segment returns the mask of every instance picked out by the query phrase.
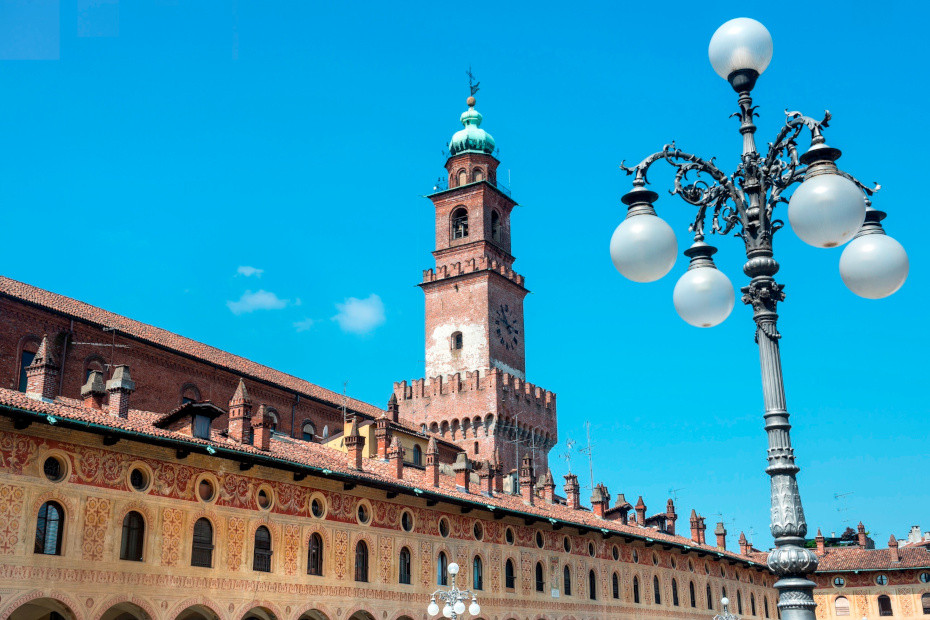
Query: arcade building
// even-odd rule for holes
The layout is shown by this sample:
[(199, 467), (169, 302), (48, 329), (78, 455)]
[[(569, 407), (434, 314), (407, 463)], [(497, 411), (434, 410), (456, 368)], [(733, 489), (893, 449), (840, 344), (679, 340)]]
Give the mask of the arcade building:
[[(498, 180), (493, 138), (479, 126), (482, 119), (470, 97), (447, 162), (448, 187), (431, 195), (436, 219), (435, 266), (424, 272), (420, 285), (426, 298), (426, 377), (395, 383), (385, 408), (342, 396), (304, 380), (158, 328), (0, 276), (0, 620), (425, 620), (431, 593), (447, 584), (449, 563), (461, 566), (457, 584), (475, 593), (485, 620), (707, 618), (718, 612), (724, 595), (740, 618), (777, 618), (775, 581), (757, 552), (741, 537), (739, 554), (728, 550), (723, 523), (706, 540), (704, 519), (693, 510), (683, 525), (671, 499), (650, 513), (642, 496), (634, 503), (598, 484), (590, 498), (582, 498), (576, 476), (568, 474), (558, 488), (547, 463), (557, 439), (556, 395), (525, 380), (524, 277), (513, 270), (511, 213), (516, 203)], [(914, 612), (927, 583), (908, 586)]]

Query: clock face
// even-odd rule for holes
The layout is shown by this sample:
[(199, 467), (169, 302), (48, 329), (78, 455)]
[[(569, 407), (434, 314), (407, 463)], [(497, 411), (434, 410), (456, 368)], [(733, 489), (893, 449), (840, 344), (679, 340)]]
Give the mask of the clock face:
[(517, 327), (517, 321), (508, 304), (502, 303), (495, 311), (493, 318), (494, 324), (492, 328), (494, 333), (501, 343), (507, 350), (511, 350), (517, 346), (518, 342), (519, 331)]

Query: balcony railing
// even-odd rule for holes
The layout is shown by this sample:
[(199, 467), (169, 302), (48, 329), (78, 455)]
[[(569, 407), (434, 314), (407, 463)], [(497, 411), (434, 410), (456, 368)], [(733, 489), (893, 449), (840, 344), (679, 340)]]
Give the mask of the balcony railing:
[[(449, 189), (447, 178), (440, 177), (433, 186), (430, 194), (434, 194)], [(512, 194), (510, 188), (500, 182), (494, 183), (488, 180), (480, 181), (467, 184), (469, 185), (481, 182), (487, 182), (498, 189), (507, 196), (512, 198)]]

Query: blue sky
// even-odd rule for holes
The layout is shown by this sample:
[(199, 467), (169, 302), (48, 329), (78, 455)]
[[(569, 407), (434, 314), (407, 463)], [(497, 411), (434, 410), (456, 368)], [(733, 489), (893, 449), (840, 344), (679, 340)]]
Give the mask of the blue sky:
[[(478, 107), (500, 148), (501, 170), (520, 204), (513, 218), (513, 252), (532, 292), (526, 303), (528, 379), (558, 393), (560, 443), (551, 454), (557, 480), (566, 470), (564, 439), (584, 440), (584, 420), (592, 422), (595, 479), (658, 512), (673, 489), (684, 521), (693, 506), (713, 525), (720, 513), (734, 539), (744, 529), (760, 547), (768, 543), (768, 493), (759, 370), (749, 309), (740, 305), (723, 325), (707, 331), (690, 327), (675, 315), (670, 293), (686, 262), (657, 284), (635, 285), (616, 274), (607, 254), (608, 239), (623, 215), (619, 200), (630, 182), (617, 168), (621, 160), (636, 161), (671, 140), (732, 170), (739, 156), (735, 95), (708, 65), (706, 46), (717, 25), (744, 13), (737, 3), (516, 3), (504, 5), (341, 3), (151, 0), (1, 1), (0, 9), (0, 205), (7, 242), (0, 253), (1, 273), (204, 341), (338, 390), (384, 406), (393, 381), (421, 377), (423, 365), (423, 297), (415, 285), (432, 262), (433, 218), (426, 195), (444, 169), (442, 152), (464, 109), (469, 64), (481, 82)], [(845, 151), (839, 165), (864, 180), (883, 184), (874, 206), (890, 212), (885, 229), (907, 247), (911, 261), (910, 279), (896, 295), (880, 302), (858, 299), (844, 288), (837, 271), (840, 252), (804, 246), (787, 227), (775, 237), (788, 299), (781, 307), (782, 352), (802, 494), (811, 530), (838, 531), (862, 519), (881, 545), (916, 523), (930, 530), (930, 497), (918, 483), (926, 477), (928, 407), (923, 391), (929, 335), (919, 320), (926, 303), (928, 257), (918, 220), (926, 212), (921, 157), (908, 154), (927, 141), (924, 29), (929, 10), (922, 3), (806, 5), (802, 15), (776, 4), (748, 14), (766, 24), (774, 38), (774, 60), (755, 88), (760, 146), (775, 136), (785, 109), (834, 113), (826, 140)], [(689, 207), (665, 192), (672, 178), (666, 170), (650, 179), (661, 196), (656, 208), (688, 244)], [(744, 284), (740, 241), (711, 239), (720, 248), (717, 263), (738, 287)], [(576, 452), (571, 465), (589, 485), (587, 460)]]

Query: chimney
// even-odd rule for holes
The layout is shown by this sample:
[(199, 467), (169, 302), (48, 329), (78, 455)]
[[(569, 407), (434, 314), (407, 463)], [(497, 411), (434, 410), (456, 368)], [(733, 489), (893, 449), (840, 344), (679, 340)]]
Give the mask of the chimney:
[(867, 537), (863, 523), (860, 521), (857, 528), (857, 532), (858, 546), (862, 549), (867, 549)]
[(240, 378), (238, 385), (229, 403), (228, 428), (228, 435), (231, 440), (240, 444), (248, 444), (250, 438), (248, 429), (251, 424), (251, 413), (252, 403), (243, 380)]
[(109, 394), (108, 411), (110, 415), (122, 418), (128, 418), (129, 402), (130, 394), (135, 391), (135, 383), (132, 381), (128, 365), (115, 365), (112, 378), (106, 384), (106, 389)]
[(503, 494), (503, 466), (501, 462), (499, 451), (495, 449), (493, 465), (493, 476), (494, 494)]
[(570, 509), (577, 510), (580, 508), (580, 500), (579, 487), (576, 474), (568, 474), (564, 476), (565, 480), (564, 489), (567, 505)]
[(399, 421), (399, 410), (398, 401), (396, 395), (392, 393), (387, 406), (387, 416), (389, 420), (395, 423)]
[(485, 460), (478, 474), (480, 482), (480, 492), (489, 497), (493, 495), (494, 477), (494, 468), (491, 462), (487, 460)]
[(724, 522), (718, 522), (716, 528), (714, 532), (716, 536), (717, 540), (717, 548), (721, 550), (726, 550), (726, 536), (727, 532), (724, 526)]
[(591, 497), (591, 503), (594, 514), (600, 518), (604, 518), (605, 513), (609, 507), (610, 496), (606, 487), (603, 483), (598, 483), (595, 487)]
[(439, 487), (439, 453), (437, 444), (435, 438), (431, 436), (428, 445), (426, 455), (426, 470), (432, 481), (434, 487)]
[(391, 434), (389, 426), (389, 420), (384, 414), (376, 420), (376, 426), (375, 433), (377, 458), (384, 460), (388, 460), (388, 453), (391, 443)]
[(525, 504), (529, 505), (533, 505), (535, 496), (534, 482), (535, 478), (533, 464), (532, 460), (529, 454), (524, 454), (521, 464), (519, 476), (519, 481), (520, 493)]
[(542, 481), (543, 498), (547, 503), (552, 504), (555, 502), (555, 485), (553, 477), (550, 470), (547, 469), (546, 473)]
[(388, 453), (388, 457), (390, 465), (390, 469), (398, 480), (403, 479), (403, 473), (404, 463), (403, 458), (404, 454), (404, 450), (399, 441), (398, 437), (394, 436)]
[(888, 544), (889, 549), (892, 563), (900, 563), (899, 550), (899, 546), (897, 541), (893, 534), (890, 537)]
[(638, 501), (635, 507), (635, 511), (637, 516), (637, 523), (641, 526), (645, 526), (645, 520), (646, 506), (644, 503), (642, 496), (639, 496)]
[(741, 555), (749, 555), (751, 547), (747, 540), (744, 532), (741, 532), (738, 541)]
[(677, 518), (677, 512), (676, 514), (673, 500), (670, 497), (667, 502), (666, 517), (666, 531), (671, 535), (675, 535), (675, 525)]
[(354, 416), (350, 426), (350, 431), (344, 439), (344, 441), (349, 457), (349, 465), (360, 472), (363, 468), (363, 455), (365, 443), (365, 438), (359, 434), (357, 420)]
[(52, 346), (49, 342), (48, 336), (44, 335), (40, 345), (31, 364), (26, 367), (27, 385), (26, 392), (50, 400), (54, 399), (57, 394), (59, 370)]
[(700, 520), (694, 508), (691, 513), (690, 518), (691, 540), (696, 543), (700, 543)]
[(265, 405), (261, 404), (255, 416), (251, 416), (251, 422), (253, 437), (253, 446), (259, 450), (266, 451), (270, 450), (270, 442), (272, 421)]
[(101, 410), (103, 409), (103, 400), (107, 393), (102, 371), (92, 370), (89, 375), (87, 381), (81, 388), (81, 395), (85, 407)]
[(815, 538), (816, 546), (816, 552), (819, 557), (825, 555), (825, 540), (821, 532), (819, 527)]
[(702, 515), (699, 518), (699, 544), (706, 544), (706, 528), (705, 519)]
[(470, 480), (472, 467), (471, 463), (464, 452), (458, 454), (452, 467), (455, 477), (456, 488), (466, 493), (470, 493)]
[(617, 497), (614, 507), (615, 509), (619, 509), (620, 515), (620, 521), (625, 524), (629, 523), (628, 519), (628, 515), (629, 511), (632, 507), (625, 498), (625, 494), (619, 493)]

